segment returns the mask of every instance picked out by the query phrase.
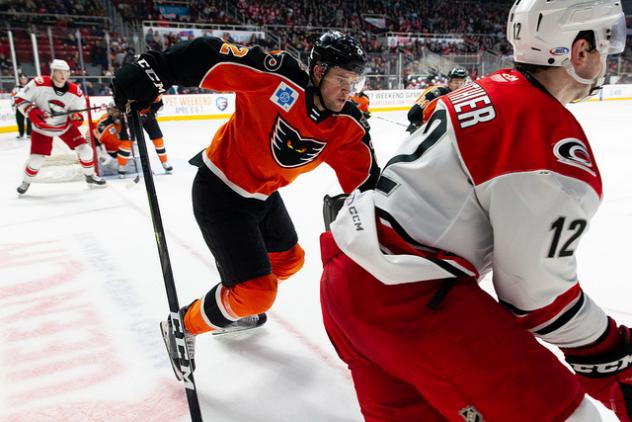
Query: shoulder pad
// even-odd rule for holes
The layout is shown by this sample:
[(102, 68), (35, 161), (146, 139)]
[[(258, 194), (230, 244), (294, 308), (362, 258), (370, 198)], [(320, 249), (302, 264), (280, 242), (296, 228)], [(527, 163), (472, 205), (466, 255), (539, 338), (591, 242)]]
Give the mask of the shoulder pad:
[(69, 92), (79, 97), (83, 96), (83, 93), (80, 87), (76, 84), (72, 82), (69, 82), (69, 86), (68, 91)]
[(52, 82), (49, 76), (38, 76), (33, 79), (33, 80), (36, 86), (52, 86)]

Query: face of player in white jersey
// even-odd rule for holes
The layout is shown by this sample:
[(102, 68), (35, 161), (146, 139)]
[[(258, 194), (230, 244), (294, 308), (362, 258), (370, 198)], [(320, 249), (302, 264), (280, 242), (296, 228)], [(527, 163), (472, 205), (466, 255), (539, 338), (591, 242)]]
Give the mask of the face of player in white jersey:
[(51, 76), (54, 85), (59, 88), (62, 88), (68, 80), (69, 78), (70, 72), (66, 70), (62, 70), (56, 69), (52, 71)]
[[(353, 92), (358, 92), (363, 84), (363, 77), (352, 71), (337, 67), (330, 68), (322, 79), (320, 76), (321, 68), (317, 65), (315, 71), (316, 78), (320, 85), (320, 91), (324, 105), (328, 109), (335, 112), (340, 112)], [(316, 98), (317, 102), (320, 103), (320, 99)]]
[(572, 97), (571, 100), (575, 101), (583, 99), (592, 93), (601, 83), (597, 81), (604, 76), (606, 64), (606, 57), (587, 40), (583, 39), (578, 39), (573, 43), (570, 61), (576, 76), (592, 83), (582, 83), (571, 77), (567, 78), (572, 85), (569, 90)]

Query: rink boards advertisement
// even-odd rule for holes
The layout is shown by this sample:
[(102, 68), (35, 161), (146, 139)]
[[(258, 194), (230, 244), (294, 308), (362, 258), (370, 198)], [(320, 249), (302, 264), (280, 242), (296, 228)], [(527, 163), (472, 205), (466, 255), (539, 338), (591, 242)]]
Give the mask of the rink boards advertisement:
[[(215, 94), (169, 95), (163, 96), (164, 107), (158, 113), (158, 121), (222, 119), (228, 119), (235, 111), (235, 94), (229, 93)], [(370, 111), (375, 112), (402, 111), (410, 108), (422, 91), (417, 89), (410, 90), (383, 90), (365, 91), (370, 101)], [(632, 100), (632, 85), (606, 85), (597, 96), (587, 101), (594, 101)], [(11, 105), (11, 99), (0, 99), (0, 133), (17, 131), (15, 112)], [(93, 112), (94, 121), (105, 111), (104, 106), (111, 102), (112, 98), (108, 96), (102, 97), (90, 97), (91, 106), (103, 106), (103, 108)]]

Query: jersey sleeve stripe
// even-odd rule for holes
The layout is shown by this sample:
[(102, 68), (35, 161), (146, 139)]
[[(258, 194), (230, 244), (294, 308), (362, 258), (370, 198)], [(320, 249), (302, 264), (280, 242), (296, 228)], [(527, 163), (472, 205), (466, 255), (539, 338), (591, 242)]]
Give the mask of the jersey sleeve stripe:
[[(456, 277), (474, 277), (478, 278), (478, 273), (472, 265), (464, 259), (455, 255), (433, 248), (425, 246), (414, 240), (389, 213), (377, 207), (375, 207), (376, 213), (379, 218), (378, 223), (383, 223), (379, 220), (386, 220), (389, 225), (378, 224), (378, 229), (380, 233), (379, 237), (386, 245), (386, 250), (388, 250), (393, 254), (405, 254), (412, 253), (429, 261)], [(393, 247), (395, 245), (397, 250), (391, 251)], [(414, 247), (414, 251), (406, 250)]]
[(530, 330), (538, 329), (542, 329), (550, 322), (555, 320), (579, 302), (582, 296), (582, 291), (579, 283), (575, 283), (570, 289), (560, 295), (550, 304), (542, 308), (530, 311), (520, 309), (513, 305), (501, 300), (501, 304), (514, 313), (518, 318), (519, 323), (524, 327)]

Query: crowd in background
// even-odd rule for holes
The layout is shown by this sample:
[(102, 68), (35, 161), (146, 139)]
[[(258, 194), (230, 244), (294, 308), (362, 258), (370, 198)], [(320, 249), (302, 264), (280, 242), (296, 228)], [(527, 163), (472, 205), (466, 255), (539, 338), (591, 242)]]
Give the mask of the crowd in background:
[[(340, 0), (331, 2), (288, 0), (191, 0), (186, 2), (110, 0), (111, 7), (126, 21), (139, 27), (141, 21), (152, 20), (158, 28), (174, 22), (215, 24), (254, 25), (269, 36), (260, 37), (253, 35), (246, 45), (260, 45), (268, 49), (286, 49), (306, 61), (314, 41), (325, 29), (334, 28), (350, 33), (359, 39), (369, 55), (368, 73), (375, 75), (391, 75), (395, 73), (396, 62), (404, 76), (403, 85), (413, 87), (423, 87), (424, 81), (440, 78), (440, 74), (427, 73), (421, 77), (415, 73), (416, 62), (429, 54), (445, 56), (479, 55), (486, 51), (508, 57), (512, 54), (505, 36), (506, 14), (513, 0), (481, 1), (467, 0), (447, 2), (438, 0), (386, 0)], [(41, 0), (7, 0), (0, 3), (0, 16), (14, 29), (14, 40), (18, 46), (18, 62), (27, 63), (32, 56), (29, 31), (36, 26), (40, 48), (42, 73), (48, 72), (47, 64), (53, 54), (69, 62), (74, 74), (109, 76), (119, 67), (134, 60), (138, 47), (132, 41), (113, 32), (101, 0), (62, 0), (52, 3)], [(141, 48), (163, 50), (178, 42), (191, 37), (178, 30), (166, 33), (149, 32), (144, 35)], [(6, 32), (0, 33), (0, 76), (13, 75), (13, 70)], [(54, 24), (54, 52), (47, 51), (46, 27)], [(387, 35), (411, 36), (408, 42), (388, 42)], [(107, 91), (107, 84), (96, 82), (90, 88), (99, 94)], [(82, 57), (77, 48), (77, 29), (82, 37)], [(632, 65), (626, 61), (622, 68), (625, 73), (632, 73)], [(628, 37), (628, 55), (632, 57), (632, 37)], [(232, 43), (231, 35), (228, 29), (222, 37)], [(110, 35), (109, 51), (104, 38), (105, 31)], [(468, 69), (476, 75), (478, 70), (475, 65)], [(81, 57), (84, 63), (84, 71), (79, 71)], [(26, 64), (20, 70), (31, 71)], [(443, 37), (427, 36), (442, 33)], [(627, 24), (632, 27), (632, 17)]]

